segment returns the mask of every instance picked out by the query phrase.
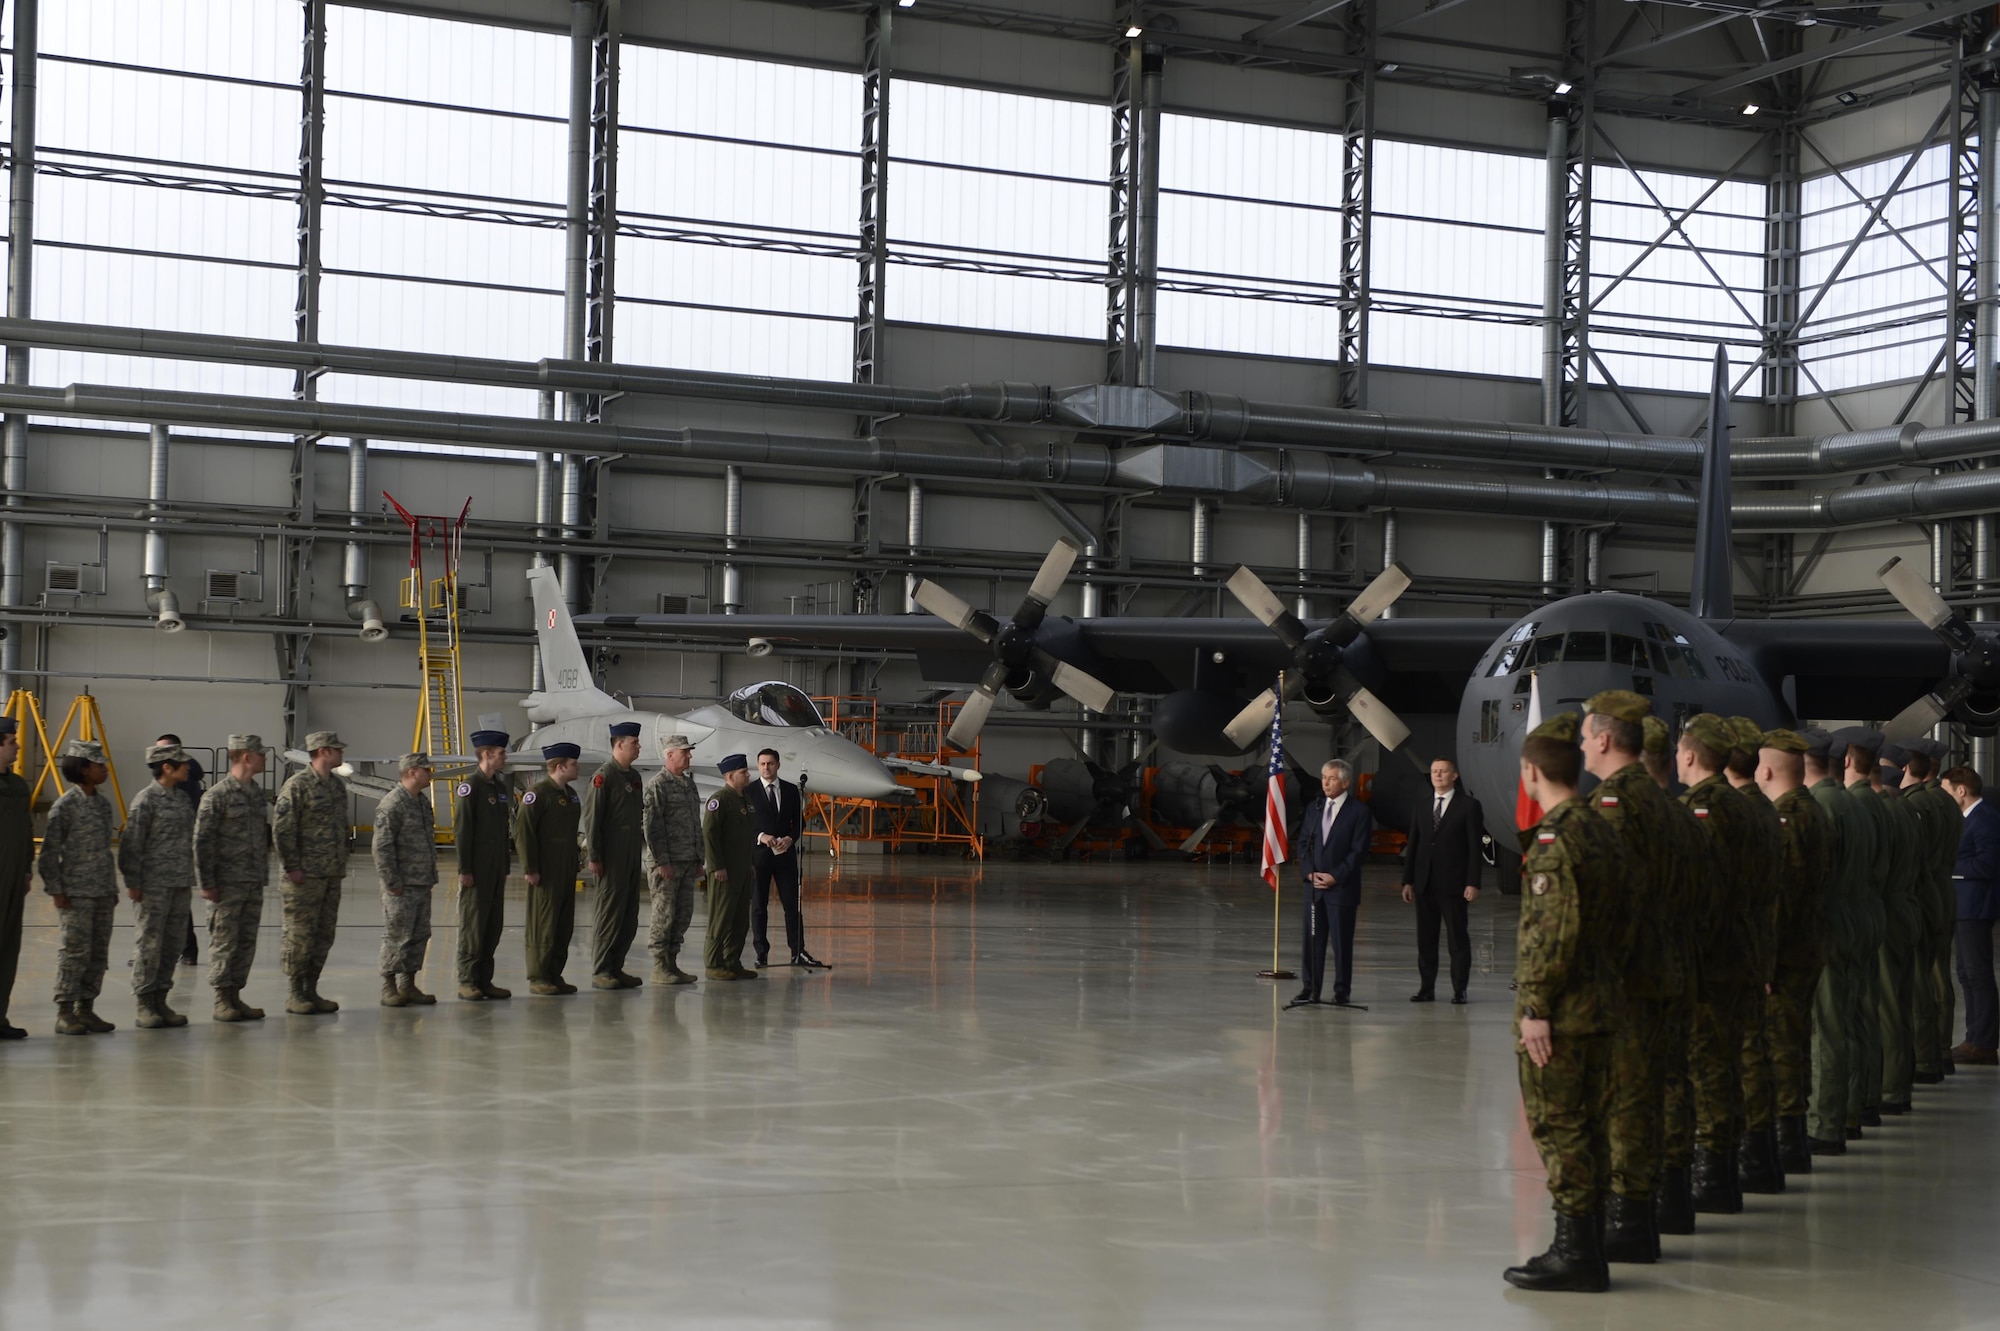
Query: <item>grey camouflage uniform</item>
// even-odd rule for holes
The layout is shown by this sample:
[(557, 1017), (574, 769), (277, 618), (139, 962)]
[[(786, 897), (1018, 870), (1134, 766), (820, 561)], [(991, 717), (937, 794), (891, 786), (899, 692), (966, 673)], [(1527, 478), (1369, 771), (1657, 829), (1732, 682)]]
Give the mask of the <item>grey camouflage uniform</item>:
[(154, 780), (132, 798), (118, 854), (118, 865), (127, 889), (141, 893), (135, 909), (138, 920), (132, 966), (133, 993), (138, 996), (169, 993), (173, 989), (177, 959), (188, 933), (194, 872), (193, 839), (197, 810), (178, 786), (167, 787)]
[(256, 781), (240, 780), (225, 772), (204, 792), (195, 820), (194, 847), (199, 889), (216, 894), (208, 913), (211, 953), (208, 981), (217, 989), (242, 990), (254, 960), (272, 848), (269, 805)]
[(428, 796), (400, 786), (381, 799), (375, 814), (372, 854), (381, 884), (385, 923), (379, 970), (383, 975), (416, 974), (423, 969), (428, 943), (432, 935), (432, 890), (438, 881), (434, 808)]
[(342, 882), (347, 870), (347, 845), (350, 829), (347, 787), (339, 776), (329, 773), (323, 777), (309, 768), (290, 778), (281, 790), (274, 809), (273, 832), (283, 871), (303, 871), (303, 882), (284, 881), (280, 888), (283, 910), (281, 967), (288, 976), (316, 977), (323, 969), (335, 937)]
[(99, 994), (108, 960), (108, 948), (118, 889), (112, 854), (113, 806), (101, 793), (86, 794), (81, 787), (72, 785), (51, 807), (38, 864), (48, 895), (67, 897), (70, 906), (61, 912), (61, 936), (55, 988), (56, 1002), (90, 1002)]
[[(648, 947), (657, 965), (666, 967), (683, 946), (693, 909), (694, 882), (703, 869), (702, 801), (692, 774), (673, 775), (663, 769), (646, 787), (642, 806), (643, 865), (652, 903)], [(656, 870), (666, 869), (671, 876), (664, 882)]]

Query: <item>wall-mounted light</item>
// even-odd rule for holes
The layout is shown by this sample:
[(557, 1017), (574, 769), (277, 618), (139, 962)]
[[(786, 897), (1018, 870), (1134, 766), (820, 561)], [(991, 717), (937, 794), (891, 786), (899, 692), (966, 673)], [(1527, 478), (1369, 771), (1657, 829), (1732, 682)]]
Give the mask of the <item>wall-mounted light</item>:
[(1399, 63), (1395, 62), (1384, 62), (1378, 66), (1378, 73), (1383, 74), (1388, 74), (1396, 72), (1400, 67)]
[(1759, 105), (1755, 103), (1747, 103), (1742, 109), (1742, 114), (1746, 116), (1755, 116), (1761, 109)]
[(1127, 26), (1124, 34), (1127, 39), (1137, 38), (1141, 36), (1143, 30), (1141, 26), (1135, 23)]
[(1859, 102), (1858, 95), (1851, 91), (1843, 91), (1835, 94), (1835, 98), (1841, 105), (1852, 106)]
[(1560, 80), (1555, 84), (1554, 89), (1555, 94), (1560, 95), (1565, 95), (1571, 92), (1573, 87), (1572, 83), (1566, 80)]

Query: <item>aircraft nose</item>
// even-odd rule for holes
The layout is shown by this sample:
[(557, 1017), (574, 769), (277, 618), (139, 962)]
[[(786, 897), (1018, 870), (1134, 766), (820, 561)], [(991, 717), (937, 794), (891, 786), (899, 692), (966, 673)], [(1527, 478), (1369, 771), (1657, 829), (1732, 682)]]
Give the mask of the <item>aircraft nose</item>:
[(821, 793), (849, 798), (872, 799), (892, 798), (901, 788), (890, 773), (872, 754), (842, 737), (835, 736), (824, 748), (819, 760), (829, 769), (825, 783), (820, 788)]

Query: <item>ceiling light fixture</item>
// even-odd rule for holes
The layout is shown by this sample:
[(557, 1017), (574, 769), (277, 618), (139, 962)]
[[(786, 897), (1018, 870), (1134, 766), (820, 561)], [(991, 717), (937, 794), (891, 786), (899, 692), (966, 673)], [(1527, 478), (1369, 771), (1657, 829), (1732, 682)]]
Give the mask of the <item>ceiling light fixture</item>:
[(904, 8), (909, 8), (914, 7), (916, 0), (897, 0), (898, 6)]
[(1554, 87), (1554, 92), (1558, 95), (1564, 95), (1570, 93), (1573, 87), (1572, 83), (1566, 80), (1559, 80)]
[(1124, 36), (1129, 39), (1141, 37), (1143, 29), (1140, 25), (1135, 23), (1128, 26), (1125, 31)]
[(1836, 101), (1843, 105), (1850, 106), (1855, 105), (1859, 100), (1858, 96), (1852, 91), (1841, 91), (1835, 95)]
[(1388, 74), (1396, 72), (1400, 67), (1399, 63), (1395, 62), (1384, 62), (1378, 66), (1378, 73), (1383, 74)]
[(1759, 104), (1754, 103), (1748, 103), (1743, 106), (1742, 110), (1742, 114), (1746, 116), (1755, 116), (1760, 110)]

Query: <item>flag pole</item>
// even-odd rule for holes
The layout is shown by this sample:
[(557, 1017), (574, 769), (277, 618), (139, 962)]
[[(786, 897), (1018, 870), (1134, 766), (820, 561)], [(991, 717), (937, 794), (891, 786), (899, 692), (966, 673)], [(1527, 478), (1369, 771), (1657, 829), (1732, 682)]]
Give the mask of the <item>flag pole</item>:
[[(1259, 979), (1281, 980), (1295, 978), (1295, 972), (1281, 968), (1279, 961), (1281, 911), (1280, 906), (1281, 892), (1274, 886), (1272, 890), (1273, 908), (1272, 958), (1271, 968), (1258, 972)], [(1276, 712), (1281, 713), (1285, 696), (1284, 671), (1279, 671), (1275, 706)]]

